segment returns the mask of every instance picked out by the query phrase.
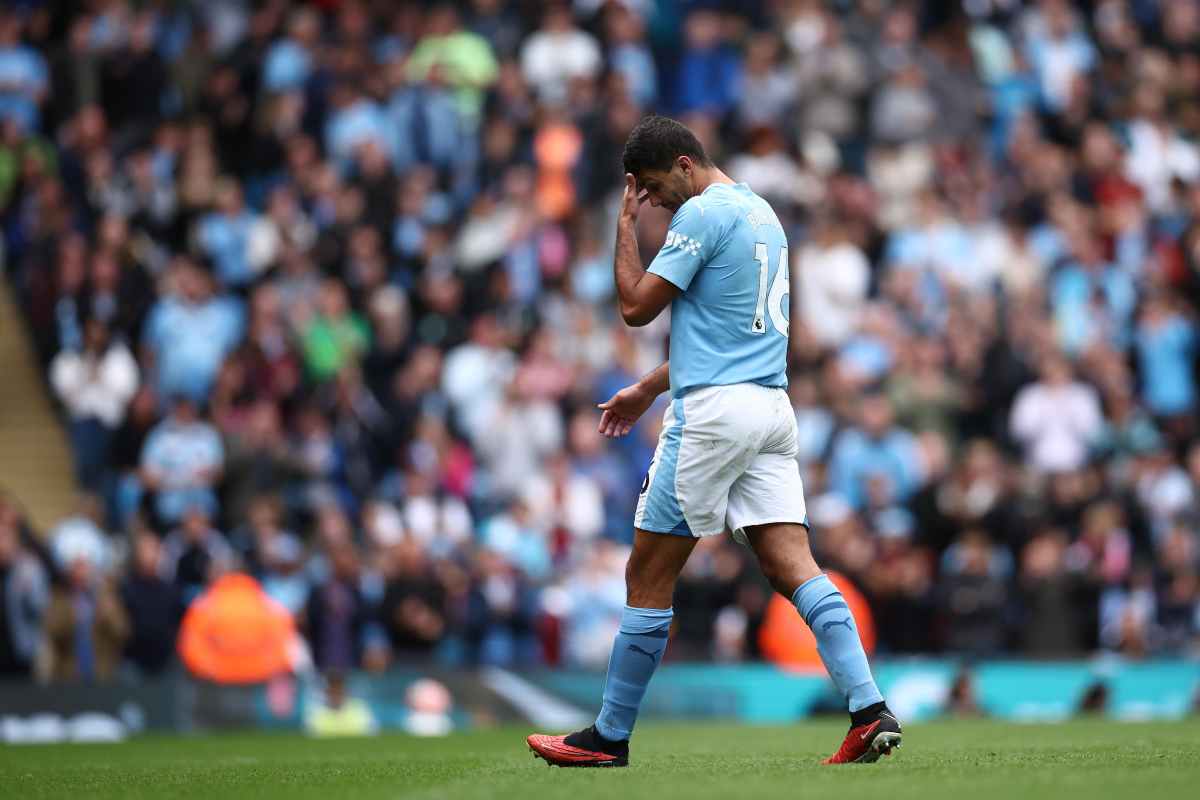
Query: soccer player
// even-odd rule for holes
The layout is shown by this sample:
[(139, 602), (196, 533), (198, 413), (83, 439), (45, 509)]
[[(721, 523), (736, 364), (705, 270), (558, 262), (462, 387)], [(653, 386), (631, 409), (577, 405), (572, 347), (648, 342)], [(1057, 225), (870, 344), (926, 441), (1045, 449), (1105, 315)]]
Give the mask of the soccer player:
[[(601, 405), (600, 432), (611, 437), (625, 435), (661, 392), (671, 390), (662, 432), (636, 507), (634, 544), (626, 569), (627, 599), (610, 658), (601, 711), (593, 726), (566, 736), (530, 735), (526, 740), (536, 755), (557, 766), (626, 766), (630, 739), (645, 690), (665, 651), (673, 614), (672, 601), (676, 581), (698, 538), (728, 531), (753, 550), (771, 586), (791, 600), (815, 636), (822, 661), (849, 705), (850, 730), (838, 751), (823, 763), (873, 762), (901, 743), (901, 728), (876, 687), (852, 616), (839, 590), (819, 569), (810, 551), (803, 489), (796, 458), (796, 422), (787, 393), (789, 263), (786, 236), (772, 208), (745, 185), (736, 183), (713, 164), (692, 132), (675, 120), (651, 115), (636, 125), (624, 147), (625, 190), (617, 229), (614, 271), (621, 313), (629, 326), (645, 325), (671, 304), (669, 361)], [(663, 245), (647, 271), (642, 268), (636, 237), (638, 208), (647, 200), (674, 213)]]

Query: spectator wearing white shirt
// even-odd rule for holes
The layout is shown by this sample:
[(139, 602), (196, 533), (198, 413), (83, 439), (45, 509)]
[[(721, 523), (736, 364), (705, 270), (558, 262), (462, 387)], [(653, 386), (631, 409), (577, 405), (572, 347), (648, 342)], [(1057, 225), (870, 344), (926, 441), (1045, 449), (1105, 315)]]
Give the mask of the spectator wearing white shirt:
[(771, 126), (759, 125), (746, 132), (747, 146), (744, 152), (732, 157), (729, 163), (729, 172), (737, 181), (746, 183), (755, 192), (776, 206), (796, 203), (810, 206), (820, 195), (821, 189), (816, 179), (803, 171), (797, 162), (787, 152), (784, 141), (777, 130)]
[(493, 413), (486, 420), (481, 432), (474, 441), (489, 490), (501, 496), (518, 493), (529, 476), (538, 472), (547, 457), (561, 448), (565, 434), (563, 422), (557, 405), (549, 401), (530, 398), (521, 394), (519, 387), (514, 380), (504, 387), (504, 397), (493, 408)]
[(1014, 438), (1024, 446), (1027, 463), (1037, 471), (1047, 473), (1073, 471), (1083, 466), (1087, 461), (1090, 447), (1102, 431), (1103, 417), (1098, 397), (1094, 389), (1084, 383), (1072, 380), (1071, 366), (1063, 357), (1056, 355), (1045, 358), (1041, 368), (1040, 380), (1024, 387), (1016, 396), (1010, 418), (1010, 430)]
[(1138, 86), (1134, 94), (1134, 103), (1138, 115), (1128, 125), (1129, 150), (1125, 162), (1125, 175), (1142, 189), (1148, 206), (1153, 212), (1164, 213), (1171, 210), (1172, 181), (1179, 180), (1190, 183), (1200, 178), (1200, 150), (1186, 139), (1171, 125), (1165, 109), (1166, 99), (1161, 89), (1151, 85)]
[(58, 521), (49, 532), (48, 539), (54, 559), (64, 569), (68, 569), (74, 561), (81, 558), (86, 560), (99, 570), (106, 571), (112, 566), (110, 559), (114, 554), (111, 550), (106, 531), (101, 527), (102, 517), (102, 508), (96, 497), (84, 494), (79, 497), (73, 513)]
[(845, 228), (835, 220), (825, 219), (817, 224), (811, 240), (801, 248), (797, 261), (800, 305), (805, 326), (823, 346), (840, 346), (856, 330), (866, 303), (870, 276), (870, 266), (864, 252), (846, 237)]
[(571, 545), (594, 538), (602, 531), (604, 524), (604, 505), (603, 494), (597, 482), (575, 470), (565, 452), (559, 452), (549, 458), (546, 472), (535, 471), (527, 477), (522, 488), (522, 498), (529, 508), (533, 525), (558, 536), (566, 535), (566, 542), (556, 541), (556, 545)]
[(421, 544), (427, 551), (439, 556), (447, 556), (468, 543), (473, 535), (473, 522), (470, 511), (462, 499), (439, 489), (435, 476), (418, 469), (410, 469), (406, 476), (404, 498), (399, 510), (404, 527), (410, 537)]
[(552, 3), (545, 12), (541, 29), (527, 39), (520, 53), (522, 71), (526, 80), (535, 87), (540, 99), (546, 103), (556, 105), (566, 102), (568, 85), (573, 78), (591, 78), (599, 73), (603, 64), (601, 50), (594, 37), (575, 26), (569, 7), (562, 3)]
[(1200, 488), (1191, 480), (1188, 472), (1175, 462), (1170, 448), (1165, 440), (1161, 439), (1150, 444), (1138, 461), (1134, 486), (1134, 495), (1141, 509), (1155, 543), (1160, 545), (1172, 529), (1177, 520), (1184, 519), (1190, 509), (1195, 508), (1200, 500)]
[(984, 265), (983, 273), (996, 276), (1004, 292), (1011, 297), (1020, 297), (1037, 288), (1043, 283), (1047, 268), (1045, 261), (1033, 246), (1029, 223), (1020, 211), (1010, 211), (1005, 216), (999, 230), (993, 230), (977, 236), (976, 241), (980, 259)]
[(85, 323), (83, 350), (64, 349), (52, 360), (49, 377), (56, 394), (70, 415), (70, 434), (76, 461), (76, 475), (80, 486), (89, 491), (99, 490), (107, 464), (112, 437), (123, 421), (127, 407), (138, 387), (139, 371), (136, 362), (125, 343), (111, 340), (107, 324), (93, 317)]
[(490, 418), (499, 408), (505, 388), (511, 380), (515, 367), (515, 358), (506, 345), (506, 333), (494, 316), (486, 313), (473, 323), (469, 341), (453, 349), (445, 358), (442, 373), (442, 389), (454, 408), (460, 424), (472, 439), (483, 435)]

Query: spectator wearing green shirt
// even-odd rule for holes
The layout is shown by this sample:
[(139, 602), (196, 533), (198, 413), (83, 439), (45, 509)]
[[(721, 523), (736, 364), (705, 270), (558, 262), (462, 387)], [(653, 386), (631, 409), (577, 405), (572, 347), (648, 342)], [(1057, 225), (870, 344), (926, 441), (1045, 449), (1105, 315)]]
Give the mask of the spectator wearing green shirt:
[(490, 45), (487, 39), (462, 27), (457, 10), (453, 5), (443, 4), (430, 12), (424, 35), (410, 54), (407, 64), (408, 77), (410, 81), (425, 82), (434, 68), (440, 68), (441, 74), (449, 85), (454, 88), (460, 112), (465, 119), (473, 123), (478, 120), (482, 106), (484, 90), (494, 82), (498, 73), (498, 66)]
[(29, 170), (36, 163), (38, 172), (49, 174), (57, 174), (57, 157), (53, 146), (43, 138), (31, 135), (24, 135), (15, 122), (9, 121), (0, 125), (0, 211), (6, 210), (10, 200), (19, 186), (23, 169)]
[(323, 381), (333, 378), (351, 361), (357, 361), (370, 346), (370, 329), (364, 319), (350, 309), (344, 285), (334, 279), (327, 279), (322, 284), (317, 301), (317, 312), (302, 330), (301, 337), (306, 368), (314, 380)]

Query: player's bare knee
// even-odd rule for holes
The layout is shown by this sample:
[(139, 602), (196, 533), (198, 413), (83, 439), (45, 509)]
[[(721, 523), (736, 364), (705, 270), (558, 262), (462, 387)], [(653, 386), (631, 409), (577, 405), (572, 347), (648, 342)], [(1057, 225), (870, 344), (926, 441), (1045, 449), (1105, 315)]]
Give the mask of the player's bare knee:
[(639, 530), (635, 532), (634, 544), (626, 566), (627, 605), (640, 608), (667, 608), (671, 606), (676, 581), (696, 542), (693, 538), (667, 535)]
[(799, 584), (795, 575), (795, 570), (790, 568), (788, 564), (776, 554), (770, 554), (766, 557), (759, 555), (759, 565), (764, 576), (774, 590), (789, 599), (791, 594)]
[(676, 577), (661, 573), (641, 574), (633, 567), (631, 561), (626, 570), (626, 605), (636, 608), (671, 608)]
[(820, 573), (809, 547), (807, 530), (803, 525), (787, 523), (758, 526), (747, 529), (747, 538), (757, 557), (764, 576), (776, 591), (789, 598), (798, 586)]
[(678, 570), (673, 570), (670, 565), (659, 560), (640, 557), (636, 548), (627, 563), (625, 572), (627, 605), (638, 608), (668, 608), (671, 604)]

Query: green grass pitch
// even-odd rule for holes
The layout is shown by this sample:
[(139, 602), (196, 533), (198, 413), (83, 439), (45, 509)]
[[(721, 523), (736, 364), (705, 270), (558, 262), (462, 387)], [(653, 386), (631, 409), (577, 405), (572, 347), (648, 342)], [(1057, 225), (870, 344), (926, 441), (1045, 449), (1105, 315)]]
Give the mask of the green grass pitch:
[(459, 734), (443, 739), (416, 739), (392, 734), (373, 739), (316, 741), (285, 734), (269, 734), (140, 739), (116, 745), (0, 746), (0, 798), (98, 800), (113, 798), (166, 798), (366, 800), (370, 798), (494, 798), (648, 800), (719, 798), (917, 798), (921, 800), (998, 798), (1135, 797), (1141, 800), (1194, 797), (1200, 778), (1200, 719), (1185, 722), (1136, 724), (1091, 720), (1058, 725), (1017, 725), (987, 721), (943, 722), (907, 726), (903, 748), (875, 765), (822, 767), (817, 762), (840, 742), (845, 726), (835, 721), (806, 722), (785, 729), (715, 724), (643, 725), (635, 739), (629, 769), (554, 770), (530, 755), (523, 741), (525, 729), (509, 728)]

